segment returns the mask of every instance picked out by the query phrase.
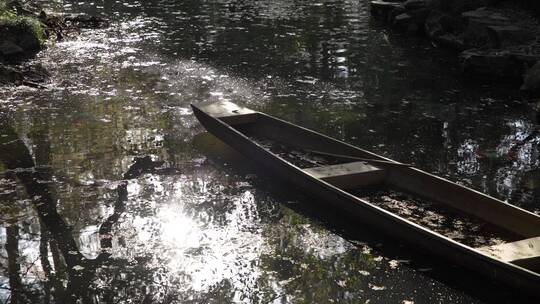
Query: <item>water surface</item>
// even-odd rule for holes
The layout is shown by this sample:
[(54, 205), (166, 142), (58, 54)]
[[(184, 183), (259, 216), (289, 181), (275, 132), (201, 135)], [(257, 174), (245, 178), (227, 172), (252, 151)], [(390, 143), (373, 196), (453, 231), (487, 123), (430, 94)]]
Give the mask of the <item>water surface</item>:
[[(532, 111), (508, 86), (478, 84), (461, 77), (453, 55), (434, 48), (420, 39), (393, 34), (369, 17), (367, 1), (232, 1), (110, 1), (45, 3), (51, 12), (102, 14), (113, 21), (109, 29), (83, 30), (60, 42), (53, 43), (34, 60), (49, 69), (53, 78), (44, 91), (25, 87), (0, 89), (1, 144), (0, 211), (0, 302), (60, 303), (77, 298), (86, 303), (368, 303), (468, 303), (514, 299), (503, 287), (469, 277), (469, 272), (424, 255), (379, 234), (342, 222), (340, 216), (312, 207), (311, 199), (281, 185), (205, 133), (193, 116), (188, 104), (211, 100), (227, 100), (243, 104), (454, 180), (531, 211), (540, 213), (539, 125)], [(156, 164), (142, 166), (143, 170), (127, 177), (135, 157), (150, 156)], [(18, 169), (9, 170), (8, 162)]]

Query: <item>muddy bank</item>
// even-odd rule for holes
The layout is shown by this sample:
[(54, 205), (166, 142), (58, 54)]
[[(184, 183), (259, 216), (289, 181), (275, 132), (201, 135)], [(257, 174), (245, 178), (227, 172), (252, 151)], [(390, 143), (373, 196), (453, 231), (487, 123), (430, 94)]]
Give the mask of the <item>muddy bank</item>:
[(412, 35), (422, 35), (431, 40), (434, 45), (455, 50), (459, 57), (459, 62), (464, 75), (494, 81), (512, 81), (521, 84), (521, 90), (529, 95), (540, 95), (540, 42), (540, 28), (538, 20), (540, 13), (540, 4), (534, 1), (512, 1), (478, 0), (467, 1), (459, 0), (414, 0), (400, 1), (392, 1), (371, 1), (371, 14), (377, 18), (389, 24), (396, 30)]
[(100, 28), (108, 26), (108, 22), (104, 19), (99, 17), (86, 15), (64, 16), (49, 15), (37, 5), (30, 1), (8, 0), (0, 0), (0, 85), (26, 85), (40, 88), (50, 75), (42, 66), (29, 63), (29, 60), (45, 47), (48, 40), (61, 40), (65, 36), (76, 33), (76, 29), (87, 28)]

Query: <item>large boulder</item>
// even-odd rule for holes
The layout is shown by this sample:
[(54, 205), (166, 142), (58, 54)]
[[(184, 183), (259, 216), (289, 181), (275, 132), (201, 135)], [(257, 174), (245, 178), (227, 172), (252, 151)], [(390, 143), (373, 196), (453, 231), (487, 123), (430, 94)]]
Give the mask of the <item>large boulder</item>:
[(28, 17), (14, 17), (10, 19), (2, 19), (0, 22), (0, 44), (2, 47), (1, 53), (5, 58), (9, 58), (11, 56), (19, 56), (22, 50), (24, 53), (29, 54), (39, 51), (45, 40), (45, 32), (40, 22), (36, 19)]
[(24, 32), (20, 37), (19, 35), (18, 44), (23, 50), (31, 52), (40, 50), (42, 44), (42, 40), (36, 35), (32, 32)]

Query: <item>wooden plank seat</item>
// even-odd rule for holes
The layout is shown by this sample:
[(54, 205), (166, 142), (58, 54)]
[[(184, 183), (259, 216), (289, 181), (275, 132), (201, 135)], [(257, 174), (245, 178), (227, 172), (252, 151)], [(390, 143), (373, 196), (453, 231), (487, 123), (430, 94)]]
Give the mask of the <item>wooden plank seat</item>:
[(250, 109), (236, 105), (236, 104), (226, 101), (217, 102), (202, 106), (200, 107), (206, 112), (230, 125), (234, 125), (250, 123), (254, 123), (259, 115), (259, 113)]
[(497, 245), (481, 247), (476, 249), (484, 253), (500, 260), (518, 265), (532, 270), (536, 270), (540, 269), (540, 235), (539, 237), (535, 237)]
[(315, 177), (323, 180), (339, 188), (350, 189), (362, 186), (371, 185), (384, 182), (385, 176), (385, 170), (382, 169), (362, 161), (354, 162), (303, 169), (303, 171)]

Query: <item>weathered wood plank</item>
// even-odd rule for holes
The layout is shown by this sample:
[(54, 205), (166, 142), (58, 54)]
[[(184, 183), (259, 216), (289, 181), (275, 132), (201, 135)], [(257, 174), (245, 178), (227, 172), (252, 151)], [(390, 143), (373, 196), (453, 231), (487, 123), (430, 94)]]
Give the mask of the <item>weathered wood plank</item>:
[(488, 246), (477, 248), (478, 250), (502, 261), (516, 264), (526, 268), (536, 269), (540, 264), (540, 236), (538, 237), (530, 238), (508, 243), (505, 243), (492, 246)]
[(241, 124), (252, 123), (256, 121), (259, 115), (259, 113), (250, 109), (236, 105), (236, 104), (226, 101), (220, 101), (215, 103), (205, 104), (204, 103), (199, 107), (206, 112), (230, 125), (237, 125)]
[(209, 103), (198, 105), (198, 108), (212, 116), (212, 117), (219, 118), (230, 116), (257, 113), (257, 112), (245, 107), (239, 106), (233, 103), (226, 101), (221, 101), (217, 102)]
[(305, 172), (315, 177), (323, 180), (339, 188), (349, 189), (357, 187), (375, 184), (384, 182), (385, 172), (383, 169), (373, 166), (362, 161), (358, 162), (355, 162), (333, 165), (304, 169)]

